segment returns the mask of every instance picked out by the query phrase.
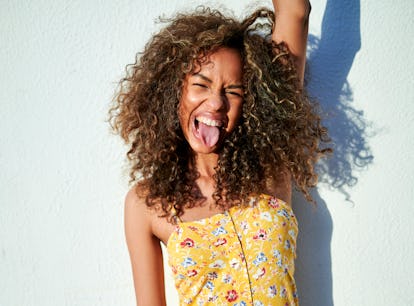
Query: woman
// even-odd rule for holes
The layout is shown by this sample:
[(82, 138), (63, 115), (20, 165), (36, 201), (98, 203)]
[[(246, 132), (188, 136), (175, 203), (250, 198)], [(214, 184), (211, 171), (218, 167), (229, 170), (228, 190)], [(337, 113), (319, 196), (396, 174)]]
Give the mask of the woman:
[(138, 305), (165, 305), (162, 252), (160, 242), (166, 245), (181, 305), (294, 305), (298, 303), (293, 275), (297, 224), (289, 205), (291, 201), (291, 181), (311, 201), (308, 189), (315, 185), (317, 177), (312, 166), (328, 149), (322, 149), (320, 143), (327, 141), (326, 131), (320, 124), (320, 119), (302, 89), (305, 60), (308, 20), (310, 5), (307, 0), (273, 0), (275, 13), (265, 9), (258, 10), (241, 23), (209, 9), (200, 9), (192, 14), (180, 15), (170, 21), (169, 25), (153, 37), (123, 80), (111, 113), (113, 126), (131, 146), (128, 155), (131, 162), (131, 181), (136, 183), (125, 198), (125, 231), (131, 259)]

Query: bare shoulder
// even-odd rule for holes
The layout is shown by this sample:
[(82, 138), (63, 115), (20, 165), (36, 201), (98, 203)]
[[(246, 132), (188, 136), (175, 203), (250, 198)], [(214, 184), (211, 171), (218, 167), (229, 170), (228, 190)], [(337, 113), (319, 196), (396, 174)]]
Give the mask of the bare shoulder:
[(143, 204), (145, 204), (145, 200), (147, 193), (147, 188), (146, 188), (144, 183), (137, 183), (128, 191), (125, 198), (125, 202), (131, 203), (131, 204), (135, 202), (135, 203), (140, 202)]
[(145, 187), (141, 184), (137, 184), (132, 187), (127, 193), (125, 197), (125, 207), (128, 211), (129, 212), (139, 211), (143, 213), (148, 210), (145, 201), (146, 203), (146, 195), (147, 193)]
[(149, 210), (146, 204), (146, 193), (144, 188), (140, 185), (135, 185), (128, 191), (125, 198), (124, 219), (125, 233), (128, 246), (130, 249), (138, 244), (144, 244), (151, 240), (152, 236), (151, 215)]
[(288, 170), (283, 170), (285, 171), (282, 171), (276, 176), (267, 180), (267, 193), (282, 200), (290, 206), (291, 204), (292, 192), (292, 188), (291, 175)]
[(128, 230), (132, 226), (135, 228), (139, 227), (141, 231), (146, 232), (151, 230), (151, 219), (150, 212), (146, 204), (146, 193), (144, 188), (139, 185), (134, 185), (127, 193), (125, 199), (125, 208), (124, 212), (125, 222), (125, 228), (128, 235)]
[(165, 305), (163, 269), (162, 253), (159, 239), (152, 233), (152, 215), (150, 210), (146, 204), (146, 191), (141, 185), (137, 185), (130, 189), (125, 198), (124, 224), (126, 240), (130, 256), (134, 280), (137, 302), (138, 305)]

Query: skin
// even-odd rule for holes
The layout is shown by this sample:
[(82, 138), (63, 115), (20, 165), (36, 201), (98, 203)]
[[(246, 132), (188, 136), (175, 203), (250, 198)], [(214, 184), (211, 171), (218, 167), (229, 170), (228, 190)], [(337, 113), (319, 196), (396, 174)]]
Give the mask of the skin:
[[(217, 164), (217, 151), (221, 142), (235, 127), (241, 112), (242, 96), (237, 96), (243, 92), (237, 87), (241, 82), (242, 77), (240, 56), (236, 50), (222, 48), (210, 55), (209, 61), (200, 67), (196, 74), (187, 75), (184, 83), (182, 99), (180, 100), (179, 113), (180, 121), (183, 132), (195, 155), (195, 166), (200, 175), (196, 182), (207, 200), (204, 204), (185, 211), (182, 220), (187, 221), (205, 218), (220, 212), (213, 204), (211, 196), (214, 190), (214, 168)], [(131, 260), (136, 295), (137, 305), (165, 306), (164, 277), (162, 254), (160, 241), (167, 245), (170, 234), (174, 229), (173, 225), (167, 222), (165, 218), (159, 218), (157, 212), (149, 210), (145, 204), (145, 189), (135, 185), (127, 194), (125, 200), (125, 229), (126, 239)], [(311, 6), (307, 0), (273, 0), (274, 7), (277, 21), (273, 30), (272, 39), (276, 42), (285, 42), (294, 56), (299, 79), (303, 81), (306, 53), (306, 42), (308, 30), (308, 18)], [(220, 138), (217, 144), (212, 147), (205, 146), (196, 136), (194, 132), (194, 119), (201, 115), (212, 119), (224, 121), (224, 127), (220, 134)], [(291, 202), (291, 186), (289, 172), (279, 175), (283, 178), (277, 182), (270, 181), (267, 188), (264, 192), (276, 196), (289, 203)]]
[[(195, 73), (187, 75), (184, 83), (182, 96), (180, 101), (179, 110), (180, 121), (183, 133), (187, 141), (194, 152), (202, 158), (206, 155), (216, 152), (224, 138), (232, 132), (236, 126), (241, 113), (243, 98), (241, 58), (237, 50), (226, 48), (222, 48), (208, 57), (208, 62), (197, 69)], [(207, 119), (221, 125), (219, 140), (217, 144), (211, 147), (205, 145), (197, 135), (196, 122), (197, 118), (206, 120)]]
[(288, 46), (290, 51), (295, 58), (297, 73), (303, 85), (306, 56), (306, 51), (308, 31), (309, 17), (311, 6), (308, 0), (272, 0), (277, 21), (272, 33), (272, 40), (278, 43), (285, 42)]

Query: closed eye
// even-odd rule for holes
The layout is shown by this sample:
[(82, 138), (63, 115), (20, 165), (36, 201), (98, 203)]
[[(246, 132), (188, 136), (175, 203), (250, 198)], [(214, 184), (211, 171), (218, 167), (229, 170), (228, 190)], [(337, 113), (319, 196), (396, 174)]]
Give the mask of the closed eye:
[(192, 85), (204, 88), (208, 88), (208, 86), (204, 84), (200, 83), (193, 83)]
[(228, 91), (228, 90), (224, 92), (228, 95), (230, 95), (238, 97), (242, 97), (243, 95), (241, 93), (234, 91)]

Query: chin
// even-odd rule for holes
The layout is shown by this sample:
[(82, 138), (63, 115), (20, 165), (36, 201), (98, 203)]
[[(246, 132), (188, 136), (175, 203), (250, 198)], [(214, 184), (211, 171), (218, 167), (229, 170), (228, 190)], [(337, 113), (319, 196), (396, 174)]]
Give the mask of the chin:
[(212, 147), (208, 147), (201, 144), (202, 145), (192, 145), (190, 144), (191, 149), (194, 153), (199, 154), (218, 154), (221, 148), (219, 145), (216, 145)]

